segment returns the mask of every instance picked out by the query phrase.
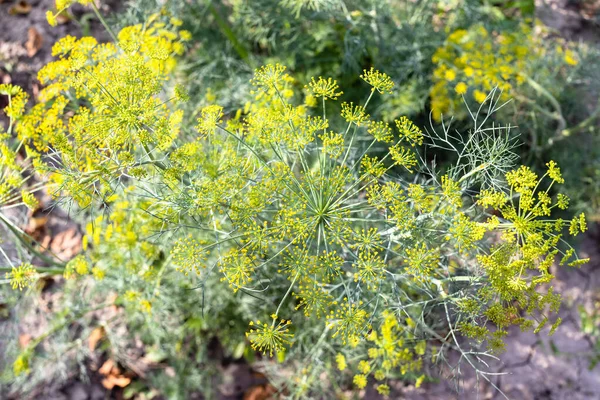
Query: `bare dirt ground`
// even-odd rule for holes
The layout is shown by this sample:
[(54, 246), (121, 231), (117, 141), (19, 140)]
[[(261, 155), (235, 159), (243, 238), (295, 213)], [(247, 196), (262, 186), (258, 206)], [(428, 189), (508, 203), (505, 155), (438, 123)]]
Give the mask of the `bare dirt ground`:
[(590, 358), (594, 353), (595, 342), (581, 331), (580, 305), (589, 311), (593, 310), (600, 294), (600, 230), (597, 226), (587, 236), (582, 244), (581, 257), (590, 257), (594, 261), (580, 269), (564, 268), (554, 268), (553, 272), (556, 276), (555, 290), (563, 296), (564, 303), (559, 314), (563, 322), (554, 335), (549, 337), (547, 328), (538, 334), (512, 329), (506, 340), (506, 351), (500, 355), (501, 362), (491, 363), (488, 371), (507, 374), (489, 377), (497, 389), (481, 378), (478, 382), (472, 369), (466, 367), (462, 369), (464, 374), (458, 390), (450, 383), (434, 384), (424, 384), (420, 389), (408, 388), (400, 391), (406, 400), (454, 400), (499, 399), (508, 398), (512, 400), (593, 400), (600, 399), (600, 365), (590, 370)]

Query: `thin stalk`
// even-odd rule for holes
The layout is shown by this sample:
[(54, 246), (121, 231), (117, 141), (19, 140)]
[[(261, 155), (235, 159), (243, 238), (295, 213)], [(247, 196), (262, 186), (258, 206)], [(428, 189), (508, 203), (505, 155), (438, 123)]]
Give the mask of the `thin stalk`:
[[(290, 293), (299, 275), (299, 272), (297, 272), (288, 289), (278, 306), (275, 313), (276, 318), (278, 317), (279, 313), (279, 311), (284, 302)], [(273, 321), (272, 325), (274, 325), (275, 321), (275, 319), (273, 319)]]
[[(64, 268), (50, 268), (34, 266), (33, 267), (37, 273), (41, 274), (45, 274), (56, 275), (64, 273)], [(12, 272), (13, 268), (14, 267), (6, 267), (0, 266), (0, 272)]]
[(50, 264), (64, 269), (66, 263), (57, 261), (50, 257), (38, 251), (27, 239), (34, 240), (26, 234), (15, 227), (0, 213), (0, 220), (28, 250), (37, 256), (41, 259)]
[(211, 2), (208, 6), (209, 11), (215, 19), (215, 21), (223, 34), (230, 41), (234, 48), (236, 52), (240, 57), (244, 61), (249, 64), (248, 60), (249, 56), (248, 52), (240, 42), (233, 31), (227, 23), (221, 16), (217, 9)]
[(100, 21), (101, 23), (107, 31), (115, 43), (119, 42), (118, 41), (116, 36), (103, 17), (100, 12), (95, 3), (95, 1), (92, 1), (91, 4), (94, 11), (94, 12)]

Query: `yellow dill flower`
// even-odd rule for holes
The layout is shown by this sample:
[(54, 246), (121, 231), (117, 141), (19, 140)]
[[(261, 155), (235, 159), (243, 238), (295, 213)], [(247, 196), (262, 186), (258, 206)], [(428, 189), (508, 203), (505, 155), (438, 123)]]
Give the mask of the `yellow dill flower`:
[(393, 137), (392, 130), (388, 123), (381, 121), (376, 122), (372, 122), (368, 129), (368, 133), (372, 135), (376, 140), (381, 142), (390, 143), (393, 141)]
[(56, 16), (52, 11), (48, 10), (45, 15), (46, 17), (46, 19), (49, 25), (53, 27), (57, 26), (57, 21)]
[(334, 158), (336, 158), (341, 155), (344, 148), (344, 135), (340, 134), (329, 131), (323, 134), (319, 135), (319, 137), (322, 141), (323, 147), (323, 151), (327, 154)]
[(13, 363), (13, 371), (16, 376), (23, 374), (28, 374), (30, 370), (30, 363), (32, 355), (32, 352), (30, 348), (27, 348), (21, 352), (17, 357)]
[(274, 318), (272, 325), (261, 323), (258, 319), (255, 324), (252, 320), (249, 324), (252, 328), (246, 333), (246, 336), (250, 342), (253, 350), (268, 354), (272, 357), (275, 352), (279, 352), (285, 350), (286, 346), (291, 345), (294, 336), (290, 331), (291, 320), (282, 320), (277, 323)]
[(105, 271), (100, 268), (96, 267), (93, 267), (92, 270), (92, 274), (96, 280), (100, 280), (104, 279), (105, 275)]
[(386, 384), (380, 384), (379, 386), (378, 384), (376, 389), (378, 393), (384, 396), (389, 396), (390, 392), (390, 387)]
[(171, 254), (173, 258), (173, 263), (177, 265), (177, 270), (183, 273), (187, 276), (190, 271), (194, 271), (198, 275), (200, 275), (200, 268), (205, 268), (205, 263), (208, 253), (205, 249), (205, 244), (197, 240), (193, 239), (191, 235), (186, 238), (178, 240), (171, 251)]
[(180, 19), (175, 17), (171, 17), (169, 21), (173, 26), (181, 26), (183, 23), (184, 22)]
[(579, 214), (579, 215), (574, 217), (570, 222), (569, 233), (574, 236), (580, 233), (587, 231), (587, 225), (584, 212)]
[(484, 103), (487, 97), (487, 95), (483, 92), (479, 90), (475, 90), (473, 93), (474, 99), (479, 103)]
[(371, 366), (369, 362), (365, 360), (361, 360), (358, 365), (357, 368), (362, 374), (367, 375), (369, 374), (371, 370)]
[(327, 99), (337, 100), (338, 97), (344, 93), (335, 91), (339, 89), (337, 82), (331, 78), (329, 78), (326, 80), (321, 77), (320, 76), (316, 82), (314, 78), (315, 77), (311, 77), (311, 82), (305, 87), (309, 88), (315, 98), (321, 97), (326, 100)]
[(371, 175), (379, 179), (385, 173), (387, 169), (384, 164), (375, 157), (370, 157), (366, 154), (361, 161), (361, 166), (367, 174)]
[(328, 292), (324, 290), (322, 286), (316, 282), (312, 282), (305, 285), (300, 285), (299, 289), (299, 293), (292, 293), (298, 300), (298, 304), (295, 308), (296, 310), (303, 308), (304, 315), (308, 317), (312, 315), (319, 317), (324, 314), (332, 303), (333, 297)]
[[(368, 314), (364, 309), (360, 308), (363, 302), (359, 302), (358, 305), (355, 303), (348, 303), (344, 306), (338, 307), (336, 311), (332, 311), (328, 317), (331, 321), (332, 326), (336, 329), (332, 337), (334, 338), (340, 336), (343, 344), (349, 344), (358, 339), (360, 333), (363, 331), (368, 329), (366, 322)], [(348, 301), (345, 297), (344, 302)], [(336, 305), (335, 301), (333, 304)]]
[(399, 119), (394, 121), (402, 139), (403, 139), (409, 142), (411, 146), (422, 145), (423, 141), (423, 134), (420, 128), (419, 128), (410, 120), (405, 116), (404, 116)]
[(254, 86), (261, 87), (266, 89), (277, 88), (278, 85), (282, 84), (284, 77), (284, 72), (286, 69), (286, 67), (281, 65), (277, 63), (278, 64), (269, 64), (261, 67), (255, 70), (254, 76), (251, 82)]
[(567, 49), (564, 54), (564, 61), (569, 65), (574, 66), (578, 64), (579, 62), (576, 57), (575, 53), (572, 50), (568, 49)]
[[(380, 381), (385, 379), (386, 375), (384, 370), (380, 369), (378, 369), (375, 373), (374, 375), (375, 379)], [(377, 349), (371, 349), (375, 352), (379, 353)], [(372, 358), (376, 358), (378, 356), (376, 355)]]
[(425, 244), (421, 242), (421, 245), (416, 245), (412, 248), (406, 249), (407, 259), (407, 271), (416, 281), (427, 282), (431, 277), (433, 272), (438, 265), (439, 260), (439, 256), (435, 251), (429, 250)]
[(365, 375), (361, 374), (358, 374), (354, 376), (353, 381), (357, 388), (362, 389), (366, 387), (367, 383), (367, 378)]
[(453, 81), (456, 77), (456, 73), (454, 70), (450, 69), (447, 69), (444, 75), (445, 79), (449, 81)]
[(339, 371), (344, 371), (347, 367), (346, 359), (344, 355), (340, 353), (339, 353), (335, 356), (336, 364), (337, 362), (337, 367)]
[(247, 251), (244, 249), (240, 251), (233, 249), (225, 256), (222, 259), (219, 263), (220, 270), (224, 276), (221, 280), (226, 281), (233, 290), (235, 292), (248, 283), (252, 281), (252, 275), (254, 271), (254, 264), (251, 258), (247, 255)]
[(215, 105), (209, 105), (211, 106), (204, 107), (201, 112), (201, 118), (198, 118), (196, 128), (201, 135), (202, 136), (206, 136), (213, 135), (217, 127), (217, 125), (221, 123), (222, 114), (222, 107)]
[(463, 82), (459, 82), (455, 87), (455, 89), (456, 93), (462, 95), (467, 93), (468, 88), (467, 84)]
[(564, 179), (562, 177), (560, 169), (557, 165), (553, 160), (552, 160), (545, 164), (548, 168), (548, 176), (554, 181), (558, 183), (564, 183)]
[(486, 231), (485, 226), (477, 224), (477, 223), (471, 220), (465, 215), (463, 213), (459, 213), (454, 219), (450, 227), (446, 236), (447, 240), (454, 240), (459, 251), (464, 252), (476, 247), (476, 243), (482, 239)]
[(24, 288), (29, 288), (35, 280), (37, 276), (37, 273), (34, 267), (29, 263), (24, 263), (16, 267), (12, 267), (11, 272), (7, 272), (5, 275), (10, 282), (11, 288), (21, 290)]
[(484, 207), (492, 207), (498, 209), (502, 207), (508, 200), (506, 194), (501, 192), (496, 191), (491, 189), (484, 189), (479, 193), (477, 203)]
[(415, 167), (418, 163), (415, 155), (408, 149), (404, 147), (399, 144), (397, 144), (389, 148), (389, 152), (392, 158), (396, 164), (401, 166), (405, 168), (411, 173), (413, 167)]
[(363, 74), (359, 77), (372, 86), (372, 91), (376, 90), (380, 93), (392, 93), (392, 88), (394, 87), (394, 83), (388, 75), (376, 70), (372, 66), (369, 70), (363, 70)]
[(562, 322), (562, 318), (558, 317), (560, 318), (557, 318), (553, 325), (552, 325), (548, 335), (551, 336), (554, 334), (557, 329), (561, 324)]
[(357, 105), (355, 107), (353, 102), (348, 103), (344, 102), (341, 106), (341, 114), (344, 119), (349, 123), (353, 123), (359, 126), (364, 124), (369, 121), (370, 115), (366, 114), (364, 107)]
[(536, 173), (532, 171), (529, 167), (525, 166), (521, 166), (516, 170), (509, 171), (506, 175), (506, 179), (508, 184), (513, 187), (516, 192), (521, 193), (525, 193), (529, 191), (537, 185), (538, 181), (538, 177)]
[(357, 262), (356, 260), (355, 267), (358, 271), (354, 276), (354, 280), (357, 281), (365, 282), (368, 288), (376, 288), (383, 277), (384, 273), (385, 265), (384, 261), (374, 252), (359, 252)]
[(39, 202), (35, 196), (31, 193), (23, 190), (21, 193), (23, 203), (29, 208), (29, 209), (34, 210), (39, 206)]
[(142, 311), (150, 314), (152, 310), (152, 303), (148, 300), (144, 299), (139, 302), (139, 306)]
[(175, 86), (174, 91), (174, 98), (181, 102), (186, 102), (190, 99), (188, 91), (180, 84), (179, 84)]
[(423, 374), (416, 379), (415, 383), (415, 387), (418, 388), (421, 386), (424, 381), (425, 377), (425, 375)]
[(63, 275), (67, 279), (72, 279), (76, 274), (81, 275), (85, 275), (90, 271), (90, 267), (88, 262), (83, 255), (79, 255), (69, 261), (66, 266)]

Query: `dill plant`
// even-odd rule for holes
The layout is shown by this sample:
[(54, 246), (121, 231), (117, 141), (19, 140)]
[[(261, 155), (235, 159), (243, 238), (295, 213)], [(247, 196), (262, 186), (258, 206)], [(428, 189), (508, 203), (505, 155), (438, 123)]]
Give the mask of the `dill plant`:
[(307, 84), (312, 76), (330, 76), (342, 85), (349, 101), (361, 96), (360, 71), (371, 66), (392, 73), (397, 87), (384, 103), (373, 98), (371, 114), (389, 123), (405, 114), (421, 126), (427, 124), (430, 110), (438, 121), (442, 114), (455, 119), (455, 126), (462, 130), (469, 129), (470, 117), (463, 106), (463, 97), (473, 109), (483, 102), (494, 87), (499, 87), (512, 103), (492, 118), (501, 123), (509, 122), (520, 127), (521, 155), (525, 163), (542, 174), (546, 163), (552, 159), (559, 161), (568, 179), (566, 190), (578, 210), (594, 211), (598, 203), (597, 170), (564, 156), (563, 145), (597, 161), (597, 147), (594, 131), (600, 108), (588, 106), (596, 103), (598, 52), (591, 44), (569, 42), (534, 18), (531, 4), (490, 4), (472, 0), (404, 2), (379, 0), (337, 1), (287, 1), (273, 0), (220, 2), (208, 1), (191, 6), (175, 2), (157, 3), (152, 0), (131, 0), (127, 13), (116, 20), (137, 22), (148, 10), (163, 7), (181, 18), (201, 45), (181, 62), (188, 78), (186, 84), (197, 99), (191, 103), (218, 101), (227, 110), (238, 109), (251, 98), (248, 81), (257, 66), (277, 62), (288, 66), (301, 84)]
[[(63, 38), (52, 50), (60, 58), (40, 70), (39, 77), (45, 85), (34, 108), (14, 116), (18, 142), (47, 157), (48, 163), (34, 162), (32, 168), (47, 179), (46, 188), (61, 205), (78, 209), (85, 224), (84, 253), (68, 262), (61, 271), (71, 288), (85, 282), (84, 296), (68, 297), (66, 315), (17, 357), (13, 373), (26, 375), (38, 344), (99, 308), (117, 305), (125, 310), (124, 320), (105, 323), (109, 333), (118, 325), (143, 333), (145, 343), (168, 350), (164, 358), (173, 363), (201, 346), (196, 339), (207, 338), (205, 330), (222, 336), (250, 358), (249, 347), (299, 372), (293, 380), (275, 372), (271, 361), (261, 363), (283, 393), (302, 398), (332, 390), (320, 377), (324, 371), (336, 386), (340, 369), (359, 390), (373, 379), (380, 394), (390, 394), (389, 380), (399, 378), (423, 383), (426, 360), (441, 357), (452, 347), (485, 380), (490, 373), (481, 358), (501, 352), (508, 325), (539, 331), (549, 323), (555, 331), (561, 319), (554, 319), (561, 297), (552, 291), (549, 268), (556, 256), (573, 267), (583, 263), (561, 238), (566, 227), (573, 236), (587, 229), (583, 213), (569, 221), (551, 218), (551, 209), (568, 207), (566, 195), (551, 196), (550, 187), (564, 182), (558, 166), (550, 161), (542, 178), (526, 166), (516, 168), (509, 126), (485, 125), (491, 113), (498, 110), (497, 99), (488, 99), (489, 108), (471, 112), (473, 128), (467, 135), (451, 134), (450, 126), (443, 125), (442, 132), (425, 132), (405, 116), (388, 122), (370, 117), (372, 101), (394, 89), (391, 77), (373, 68), (359, 75), (366, 95), (362, 102), (340, 100), (343, 90), (333, 78), (311, 78), (303, 89), (281, 64), (266, 64), (254, 72), (252, 99), (244, 107), (229, 113), (215, 103), (199, 109), (195, 132), (186, 126), (182, 135), (183, 103), (190, 99), (184, 88), (171, 83), (177, 58), (189, 37), (178, 20), (154, 15), (144, 24), (127, 27), (113, 35), (117, 42), (100, 44), (92, 38)], [(428, 156), (427, 149), (453, 152), (455, 163), (441, 169)], [(33, 283), (14, 270), (8, 277), (16, 288)], [(116, 339), (109, 340), (111, 355), (127, 366)], [(465, 350), (460, 336), (474, 339), (473, 346), (485, 343), (485, 351)], [(116, 295), (115, 302), (93, 304), (107, 291)], [(205, 358), (191, 363), (197, 370), (208, 364)], [(181, 352), (191, 334), (194, 348)], [(189, 320), (196, 320), (201, 329), (189, 329)], [(189, 299), (184, 303), (169, 301), (169, 296)], [(177, 372), (190, 373), (186, 363)]]

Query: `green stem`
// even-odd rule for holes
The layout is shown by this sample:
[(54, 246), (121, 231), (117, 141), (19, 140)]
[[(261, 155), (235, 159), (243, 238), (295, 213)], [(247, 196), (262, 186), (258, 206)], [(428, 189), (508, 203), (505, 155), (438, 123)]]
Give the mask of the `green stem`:
[[(56, 275), (65, 273), (64, 272), (64, 268), (49, 268), (43, 267), (33, 266), (37, 273), (42, 274)], [(4, 267), (0, 266), (0, 272), (12, 272), (13, 268), (14, 267)]]
[(221, 31), (227, 38), (232, 44), (235, 50), (242, 60), (248, 63), (248, 58), (249, 56), (247, 51), (237, 38), (235, 34), (224, 19), (221, 16), (215, 6), (211, 2), (208, 6), (209, 11), (213, 16), (218, 26)]
[(548, 99), (556, 111), (556, 118), (559, 122), (559, 126), (557, 130), (559, 132), (563, 131), (566, 126), (566, 122), (564, 119), (561, 106), (557, 99), (547, 90), (541, 85), (532, 79), (527, 76), (527, 83), (535, 90), (540, 94)]
[(597, 119), (600, 117), (600, 100), (599, 98), (597, 107), (594, 111), (590, 116), (575, 126), (571, 128), (565, 129), (561, 132), (563, 137), (570, 136), (572, 134), (577, 133), (585, 129), (593, 123)]
[(0, 213), (0, 220), (28, 250), (37, 256), (41, 259), (50, 264), (56, 266), (60, 268), (64, 268), (66, 264), (62, 262), (57, 261), (50, 257), (38, 251), (31, 243), (31, 241), (34, 241), (30, 236), (15, 227)]
[(95, 1), (92, 1), (91, 4), (94, 11), (96, 15), (115, 43), (119, 42), (118, 41), (116, 36), (103, 17), (100, 12), (95, 3)]

